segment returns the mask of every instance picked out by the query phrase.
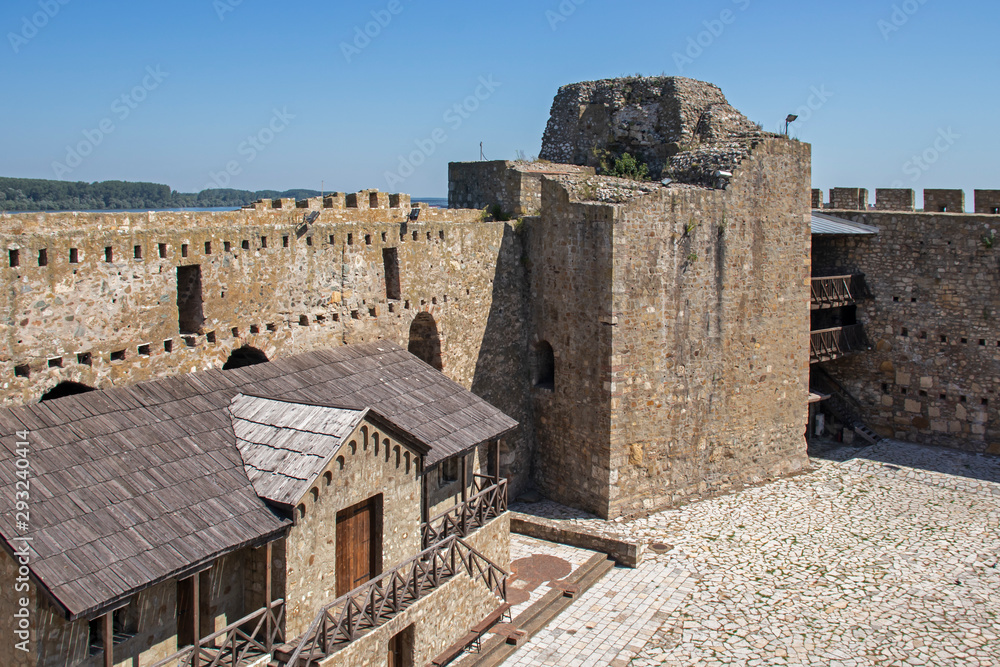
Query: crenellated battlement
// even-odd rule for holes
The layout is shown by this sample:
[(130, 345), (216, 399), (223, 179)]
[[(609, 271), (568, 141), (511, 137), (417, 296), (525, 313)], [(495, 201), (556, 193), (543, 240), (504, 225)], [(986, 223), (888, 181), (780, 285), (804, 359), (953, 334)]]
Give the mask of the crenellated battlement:
[[(824, 203), (823, 191), (819, 189), (812, 189), (812, 209), (899, 211), (931, 213), (966, 213), (965, 191), (958, 189), (927, 189), (923, 191), (924, 202), (922, 210), (917, 211), (915, 191), (911, 189), (885, 188), (876, 189), (876, 200), (874, 205), (869, 205), (868, 189), (839, 187), (830, 189), (829, 202)], [(974, 210), (975, 214), (1000, 215), (1000, 190), (974, 190), (975, 202)]]
[(411, 196), (407, 194), (395, 193), (384, 193), (375, 188), (354, 193), (334, 192), (323, 196), (299, 200), (289, 198), (281, 199), (261, 199), (245, 207), (248, 210), (277, 210), (300, 209), (312, 210), (333, 209), (411, 209)]

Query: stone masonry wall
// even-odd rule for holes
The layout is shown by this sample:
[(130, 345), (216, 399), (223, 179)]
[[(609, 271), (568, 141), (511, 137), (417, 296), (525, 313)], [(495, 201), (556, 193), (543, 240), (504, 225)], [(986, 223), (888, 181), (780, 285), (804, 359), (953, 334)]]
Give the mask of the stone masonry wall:
[(975, 190), (974, 194), (975, 200), (975, 213), (995, 215), (1000, 214), (1000, 190)]
[(965, 198), (964, 191), (952, 189), (924, 189), (924, 212), (938, 212), (961, 213), (965, 213)]
[(841, 187), (831, 189), (830, 194), (830, 198), (831, 208), (845, 210), (867, 210), (868, 206), (868, 191), (863, 188), (845, 188)]
[(421, 552), (421, 474), (418, 457), (396, 438), (366, 421), (349, 437), (337, 456), (317, 479), (317, 484), (305, 497), (296, 512), (295, 523), (286, 541), (287, 607), (287, 636), (292, 639), (302, 634), (313, 621), (320, 608), (336, 599), (336, 539), (337, 513), (378, 495), (382, 494), (381, 515), (382, 552), (375, 557), (384, 572)]
[(880, 210), (905, 211), (913, 211), (915, 207), (915, 197), (913, 189), (881, 189), (876, 189), (876, 200), (875, 209)]
[(540, 383), (532, 389), (535, 436), (538, 442), (533, 477), (545, 495), (557, 501), (606, 516), (609, 499), (609, 444), (611, 411), (610, 378), (612, 343), (612, 253), (614, 210), (612, 206), (571, 201), (565, 188), (556, 180), (543, 181), (543, 217), (527, 219), (524, 224), (529, 271), (532, 332), (531, 349), (537, 364), (545, 345), (550, 345), (554, 356), (554, 383)]
[(858, 316), (876, 350), (824, 364), (824, 368), (861, 402), (863, 420), (881, 435), (913, 442), (1000, 454), (1000, 335), (997, 324), (1000, 313), (1000, 296), (993, 287), (1000, 276), (1000, 249), (987, 246), (983, 239), (999, 227), (997, 216), (941, 213), (855, 213), (840, 211), (833, 214), (880, 228), (876, 236), (828, 238), (814, 240), (814, 262), (817, 275), (862, 271), (873, 297), (858, 303)]
[(614, 224), (613, 309), (611, 379), (610, 517), (646, 512), (807, 468), (804, 434), (807, 419), (810, 246), (810, 154), (808, 145), (775, 138), (759, 144), (750, 159), (743, 162), (727, 190), (667, 189), (622, 204)]
[[(305, 201), (261, 202), (254, 210), (208, 213), (81, 213), (5, 214), (0, 217), (0, 285), (0, 399), (5, 405), (33, 402), (60, 383), (68, 381), (104, 388), (222, 366), (234, 350), (246, 345), (263, 351), (270, 359), (357, 342), (389, 339), (407, 347), (414, 318), (422, 312), (432, 316), (439, 335), (444, 373), (518, 420), (525, 421), (527, 370), (524, 360), (524, 284), (519, 241), (509, 224), (480, 222), (480, 212), (418, 208), (413, 220), (406, 195), (366, 192)], [(178, 301), (178, 267), (200, 266), (204, 321), (196, 333), (181, 335)], [(531, 444), (520, 431), (507, 439), (504, 445), (515, 454), (505, 472), (524, 488)], [(384, 251), (396, 253), (400, 279), (399, 294), (387, 294)]]
[(541, 209), (541, 183), (543, 175), (564, 174), (594, 174), (594, 168), (544, 162), (487, 161), (486, 162), (449, 163), (449, 206), (453, 208), (481, 210), (498, 203), (502, 210), (511, 217), (537, 216)]

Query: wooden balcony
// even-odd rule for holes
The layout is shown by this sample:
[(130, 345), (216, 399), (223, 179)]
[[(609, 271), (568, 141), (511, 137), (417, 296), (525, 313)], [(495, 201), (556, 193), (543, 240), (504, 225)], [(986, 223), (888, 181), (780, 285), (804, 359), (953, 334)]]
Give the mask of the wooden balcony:
[(498, 482), (493, 478), (476, 475), (473, 484), (474, 495), (467, 500), (432, 518), (422, 526), (423, 547), (427, 548), (453, 535), (465, 537), (506, 511), (508, 506), (508, 483), (505, 478)]
[(200, 640), (197, 646), (190, 646), (157, 663), (151, 667), (243, 667), (247, 665), (259, 664), (264, 657), (270, 655), (274, 646), (285, 641), (282, 632), (285, 608), (284, 600), (276, 600), (267, 608), (263, 608)]
[(811, 290), (812, 297), (811, 302), (811, 308), (815, 310), (853, 305), (866, 294), (865, 274), (850, 275), (813, 278)]
[(385, 623), (459, 574), (465, 572), (475, 581), (482, 581), (498, 598), (506, 600), (506, 579), (508, 574), (458, 537), (453, 535), (398, 566), (341, 597), (324, 607), (302, 637), (296, 642), (274, 652), (279, 663), (297, 667), (317, 664), (351, 642)]
[(852, 353), (867, 351), (870, 347), (863, 325), (854, 325), (811, 332), (811, 351), (810, 363), (817, 363), (834, 360)]

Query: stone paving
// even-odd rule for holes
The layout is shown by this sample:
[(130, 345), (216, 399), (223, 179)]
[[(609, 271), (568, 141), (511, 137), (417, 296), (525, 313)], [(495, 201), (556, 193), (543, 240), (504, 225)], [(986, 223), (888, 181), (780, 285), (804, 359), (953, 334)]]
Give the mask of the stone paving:
[(865, 449), (840, 449), (813, 460), (814, 472), (632, 521), (603, 522), (546, 502), (515, 508), (659, 545), (635, 571), (616, 569), (507, 661), (506, 665), (821, 665), (848, 667), (867, 665), (1000, 665), (1000, 458), (889, 442)]

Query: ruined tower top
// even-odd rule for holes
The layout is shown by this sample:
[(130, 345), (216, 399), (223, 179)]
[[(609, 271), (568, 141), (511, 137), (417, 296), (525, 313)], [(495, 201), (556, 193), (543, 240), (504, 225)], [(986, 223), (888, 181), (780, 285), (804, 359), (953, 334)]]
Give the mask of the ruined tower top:
[(631, 77), (573, 84), (562, 87), (555, 98), (545, 133), (540, 157), (554, 162), (598, 167), (603, 157), (629, 154), (648, 165), (650, 176), (655, 178), (670, 177), (679, 182), (710, 185), (717, 171), (731, 171), (747, 156), (754, 143), (767, 134), (730, 105), (718, 86), (682, 77)]

